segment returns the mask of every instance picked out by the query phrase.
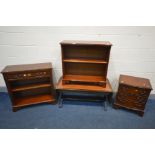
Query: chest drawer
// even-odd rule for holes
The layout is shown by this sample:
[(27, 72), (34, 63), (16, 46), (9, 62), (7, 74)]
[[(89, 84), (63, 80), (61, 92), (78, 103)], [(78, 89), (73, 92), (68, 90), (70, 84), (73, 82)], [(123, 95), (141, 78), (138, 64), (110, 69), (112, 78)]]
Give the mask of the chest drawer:
[(129, 99), (120, 98), (118, 95), (117, 100), (117, 102), (118, 104), (123, 106), (126, 107), (135, 109), (139, 109), (144, 110), (146, 101), (144, 102), (142, 102), (135, 100), (127, 98)]
[(44, 70), (46, 71), (42, 71), (30, 72), (26, 72), (22, 73), (24, 72), (17, 73), (13, 74), (15, 73), (6, 74), (6, 78), (11, 81), (12, 80), (21, 80), (35, 78), (49, 77), (51, 73), (50, 74), (50, 70)]
[(120, 85), (118, 91), (116, 98), (119, 103), (120, 104), (124, 106), (126, 106), (130, 108), (140, 109), (144, 109), (145, 108), (145, 104), (147, 101), (148, 97), (150, 93), (150, 92), (151, 91), (140, 88), (133, 87), (124, 85)]
[(145, 95), (148, 91), (148, 90), (140, 88), (133, 87), (124, 85), (120, 85), (119, 88), (118, 93), (121, 95), (128, 94), (130, 96), (141, 96)]

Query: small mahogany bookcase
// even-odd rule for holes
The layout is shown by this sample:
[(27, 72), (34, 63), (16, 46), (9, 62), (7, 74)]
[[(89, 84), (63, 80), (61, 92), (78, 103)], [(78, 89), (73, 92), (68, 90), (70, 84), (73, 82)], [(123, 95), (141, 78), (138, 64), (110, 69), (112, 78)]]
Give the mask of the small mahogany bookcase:
[(27, 106), (36, 104), (45, 103), (43, 102), (50, 103), (55, 102), (55, 95), (53, 83), (52, 74), (52, 64), (50, 63), (42, 63), (38, 64), (32, 64), (20, 65), (16, 65), (6, 66), (2, 72), (4, 79), (5, 80), (9, 95), (12, 102), (13, 111), (16, 111), (21, 108)]

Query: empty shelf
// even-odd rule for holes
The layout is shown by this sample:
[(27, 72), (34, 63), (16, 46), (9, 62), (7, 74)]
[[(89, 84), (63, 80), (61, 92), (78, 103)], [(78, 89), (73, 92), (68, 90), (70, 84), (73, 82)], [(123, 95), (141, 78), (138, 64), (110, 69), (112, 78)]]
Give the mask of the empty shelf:
[(55, 100), (53, 96), (49, 94), (45, 94), (43, 95), (31, 96), (27, 97), (23, 97), (19, 98), (21, 97), (15, 99), (15, 103), (14, 107), (19, 107), (28, 105), (37, 104), (45, 102), (45, 103), (48, 102), (54, 102)]
[(80, 63), (92, 63), (103, 64), (107, 64), (107, 61), (102, 60), (88, 59), (66, 59), (62, 60), (65, 62), (69, 62)]
[(33, 89), (42, 88), (51, 87), (51, 84), (46, 83), (44, 84), (34, 84), (22, 86), (15, 87), (11, 90), (14, 92), (22, 91), (27, 90)]

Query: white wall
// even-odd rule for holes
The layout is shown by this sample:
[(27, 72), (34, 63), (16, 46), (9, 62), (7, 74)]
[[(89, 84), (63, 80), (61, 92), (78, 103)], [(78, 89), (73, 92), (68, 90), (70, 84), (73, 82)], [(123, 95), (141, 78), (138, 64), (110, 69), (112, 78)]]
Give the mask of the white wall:
[[(61, 62), (60, 47), (59, 42), (66, 39), (71, 40), (93, 40), (110, 41), (113, 45), (111, 52), (110, 63), (109, 65), (108, 76), (115, 91), (117, 87), (117, 81), (120, 74), (126, 74), (143, 77), (149, 78), (154, 89), (155, 89), (155, 27), (0, 27), (0, 70), (2, 70), (6, 65), (19, 64), (35, 63), (48, 62), (52, 62), (54, 69), (54, 74), (55, 82), (61, 75)], [(0, 77), (0, 87), (4, 87), (5, 84), (1, 74)], [(155, 94), (155, 90), (151, 92)]]

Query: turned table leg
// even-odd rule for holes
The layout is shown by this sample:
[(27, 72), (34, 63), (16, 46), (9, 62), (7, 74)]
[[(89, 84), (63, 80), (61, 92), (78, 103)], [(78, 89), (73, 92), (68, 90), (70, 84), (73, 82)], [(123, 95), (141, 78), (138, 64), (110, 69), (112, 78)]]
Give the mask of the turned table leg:
[(108, 97), (106, 93), (105, 97), (104, 106), (104, 111), (107, 111)]
[(110, 93), (111, 94), (107, 93), (105, 95), (105, 101), (103, 102), (104, 110), (107, 111), (107, 106), (109, 103), (112, 107), (112, 95), (114, 94)]
[(63, 107), (63, 101), (62, 96), (62, 92), (60, 90), (59, 94), (58, 103), (58, 107), (61, 108)]
[(112, 108), (113, 106), (113, 93), (109, 93), (108, 95), (108, 99), (109, 103), (111, 106)]

